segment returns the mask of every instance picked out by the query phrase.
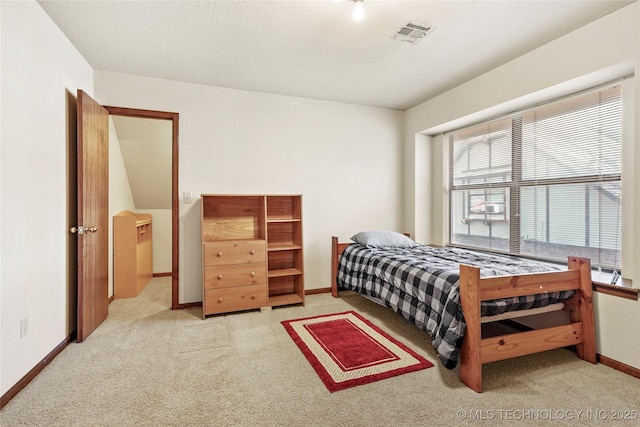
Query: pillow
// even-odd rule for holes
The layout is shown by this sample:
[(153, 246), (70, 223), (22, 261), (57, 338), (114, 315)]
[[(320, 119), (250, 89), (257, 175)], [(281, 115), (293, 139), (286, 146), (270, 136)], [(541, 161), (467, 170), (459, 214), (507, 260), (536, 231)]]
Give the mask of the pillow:
[(357, 243), (365, 246), (374, 247), (393, 247), (410, 248), (418, 245), (414, 240), (402, 234), (393, 231), (383, 230), (373, 230), (369, 231), (359, 232), (350, 238)]

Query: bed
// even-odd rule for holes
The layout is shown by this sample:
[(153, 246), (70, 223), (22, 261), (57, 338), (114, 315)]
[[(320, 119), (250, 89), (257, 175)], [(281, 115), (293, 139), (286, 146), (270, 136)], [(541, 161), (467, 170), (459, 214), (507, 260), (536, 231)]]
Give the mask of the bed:
[[(553, 349), (575, 345), (579, 358), (596, 364), (595, 337), (590, 260), (585, 258), (569, 257), (566, 269), (555, 268), (547, 264), (525, 261), (514, 257), (486, 255), (450, 248), (436, 248), (417, 244), (407, 237), (404, 246), (370, 245), (371, 240), (361, 241), (355, 235), (356, 242), (340, 243), (337, 237), (332, 237), (332, 296), (339, 297), (339, 288), (356, 291), (392, 309), (429, 334), (432, 343), (444, 367), (448, 369), (459, 367), (461, 381), (476, 392), (482, 393), (482, 364)], [(481, 322), (547, 311), (559, 308), (569, 312), (570, 323), (487, 338), (481, 337)], [(400, 234), (391, 232), (394, 240)]]

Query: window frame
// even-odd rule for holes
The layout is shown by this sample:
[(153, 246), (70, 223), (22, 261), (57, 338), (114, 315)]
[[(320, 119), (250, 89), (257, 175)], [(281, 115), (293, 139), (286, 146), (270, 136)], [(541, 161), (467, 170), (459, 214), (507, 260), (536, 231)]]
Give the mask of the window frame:
[[(469, 126), (447, 132), (443, 136), (448, 169), (446, 184), (446, 201), (445, 205), (446, 237), (449, 246), (537, 259), (559, 263), (558, 259), (542, 257), (538, 254), (534, 255), (521, 253), (521, 237), (520, 194), (522, 188), (537, 186), (570, 184), (618, 182), (622, 188), (624, 180), (621, 166), (619, 173), (543, 179), (531, 179), (523, 180), (522, 173), (523, 116), (529, 112), (539, 109), (551, 107), (558, 103), (569, 101), (590, 93), (601, 92), (616, 86), (620, 86), (619, 97), (623, 105), (620, 115), (621, 125), (621, 157), (624, 157), (625, 147), (625, 117), (627, 117), (623, 79), (607, 83), (565, 96), (547, 101), (517, 112), (488, 120)], [(454, 146), (453, 135), (467, 132), (473, 134), (475, 129), (482, 126), (490, 127), (492, 123), (497, 123), (503, 120), (509, 120), (511, 124), (511, 179), (506, 181), (470, 184), (454, 184)], [(479, 247), (457, 243), (452, 243), (452, 236), (454, 232), (454, 217), (453, 194), (457, 191), (483, 191), (505, 189), (509, 192), (508, 243), (508, 250), (503, 251), (485, 247)], [(617, 244), (619, 249), (616, 264), (609, 267), (620, 270), (622, 262), (624, 244), (620, 240)], [(622, 206), (623, 192), (621, 190), (619, 206)], [(622, 215), (619, 214), (618, 221), (623, 221)], [(619, 228), (622, 235), (622, 224)]]

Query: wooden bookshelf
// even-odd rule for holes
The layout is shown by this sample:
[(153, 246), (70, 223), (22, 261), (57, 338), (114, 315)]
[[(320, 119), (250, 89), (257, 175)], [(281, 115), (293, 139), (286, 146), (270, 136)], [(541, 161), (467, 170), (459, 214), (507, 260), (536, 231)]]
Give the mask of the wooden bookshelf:
[(301, 195), (225, 195), (203, 194), (201, 201), (201, 213), (203, 256), (203, 317), (214, 314), (265, 307), (304, 303), (303, 256)]
[(127, 210), (119, 213), (113, 217), (114, 261), (114, 298), (127, 298), (136, 297), (141, 292), (151, 279), (153, 275), (152, 226), (152, 215), (143, 213), (134, 213)]

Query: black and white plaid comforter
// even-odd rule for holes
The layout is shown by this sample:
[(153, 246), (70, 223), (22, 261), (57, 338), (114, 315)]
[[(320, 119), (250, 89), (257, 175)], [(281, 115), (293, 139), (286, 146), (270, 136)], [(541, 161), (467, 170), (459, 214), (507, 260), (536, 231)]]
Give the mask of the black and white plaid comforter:
[[(453, 369), (459, 362), (462, 339), (466, 328), (459, 297), (459, 263), (480, 267), (482, 277), (551, 271), (558, 268), (545, 264), (506, 256), (488, 255), (450, 248), (436, 248), (422, 245), (411, 248), (374, 248), (353, 244), (346, 248), (340, 259), (337, 282), (340, 287), (380, 299), (390, 308), (429, 334), (433, 345), (441, 361), (446, 368)], [(573, 290), (528, 296), (481, 302), (481, 316), (492, 316), (508, 311), (541, 307), (567, 299), (573, 295)]]

